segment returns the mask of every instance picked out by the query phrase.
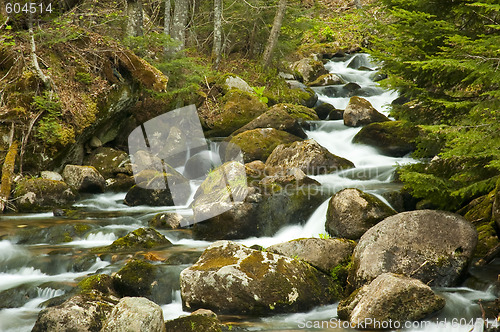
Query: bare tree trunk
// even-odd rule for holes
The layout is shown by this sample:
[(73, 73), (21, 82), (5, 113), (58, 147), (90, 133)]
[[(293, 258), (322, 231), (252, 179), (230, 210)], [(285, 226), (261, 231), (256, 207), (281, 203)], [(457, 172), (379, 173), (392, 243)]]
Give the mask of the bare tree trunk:
[(38, 60), (36, 53), (36, 46), (34, 38), (33, 21), (33, 15), (30, 11), (29, 19), (28, 20), (29, 32), (31, 48), (31, 52), (32, 64), (37, 74), (40, 78), (44, 84), (45, 88), (48, 90), (52, 90), (52, 87), (51, 82), (49, 77), (44, 74), (39, 65)]
[(278, 40), (281, 27), (285, 15), (287, 3), (287, 0), (280, 0), (278, 6), (277, 12), (275, 16), (273, 24), (264, 52), (263, 57), (263, 62), (262, 60), (264, 66), (269, 66), (271, 62), (273, 52), (276, 46)]
[(215, 59), (215, 69), (218, 68), (221, 61), (222, 53), (222, 22), (223, 0), (214, 0), (214, 40), (213, 51)]
[(128, 18), (127, 22), (126, 35), (134, 37), (141, 36), (143, 35), (143, 15), (142, 0), (127, 0), (127, 16)]
[(166, 35), (170, 35), (170, 28), (171, 14), (170, 16), (171, 8), (171, 0), (165, 0), (165, 4), (164, 21), (164, 34)]
[(175, 0), (175, 5), (173, 17), (173, 22), (172, 26), (171, 33), (172, 38), (179, 42), (179, 45), (174, 49), (177, 51), (184, 49), (185, 45), (186, 31), (186, 27), (188, 16), (189, 3), (188, 0)]

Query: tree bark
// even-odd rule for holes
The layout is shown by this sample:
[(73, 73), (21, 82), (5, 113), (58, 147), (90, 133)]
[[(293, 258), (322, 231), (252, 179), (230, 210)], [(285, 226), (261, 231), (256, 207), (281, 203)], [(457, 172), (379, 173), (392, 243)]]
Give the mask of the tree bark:
[(127, 24), (126, 35), (134, 37), (141, 36), (143, 35), (143, 13), (142, 0), (127, 0), (127, 18), (128, 16)]
[(33, 14), (30, 12), (28, 20), (29, 33), (30, 39), (31, 52), (32, 64), (37, 74), (44, 84), (45, 88), (48, 90), (52, 90), (52, 85), (49, 77), (44, 74), (39, 65), (38, 60), (36, 53), (36, 46), (34, 38), (33, 21)]
[(214, 0), (214, 40), (213, 51), (215, 59), (215, 69), (218, 68), (221, 61), (222, 55), (222, 22), (223, 0)]
[(0, 188), (0, 212), (3, 212), (6, 206), (6, 204), (10, 196), (11, 189), (14, 170), (16, 157), (17, 153), (18, 143), (14, 141), (10, 146), (5, 159), (2, 169), (2, 174)]
[(264, 52), (263, 57), (263, 62), (262, 60), (264, 66), (269, 66), (271, 62), (273, 53), (277, 43), (282, 23), (286, 12), (287, 0), (280, 0), (278, 6), (277, 12), (275, 16), (273, 24)]
[(185, 41), (186, 35), (185, 33), (188, 16), (189, 3), (188, 0), (175, 0), (175, 4), (173, 18), (173, 22), (171, 30), (171, 35), (173, 39), (180, 43), (174, 48), (177, 51), (181, 50), (185, 48)]
[(164, 34), (166, 35), (170, 35), (170, 29), (171, 23), (170, 25), (171, 17), (171, 13), (170, 15), (171, 9), (171, 0), (165, 0), (165, 4), (164, 21)]

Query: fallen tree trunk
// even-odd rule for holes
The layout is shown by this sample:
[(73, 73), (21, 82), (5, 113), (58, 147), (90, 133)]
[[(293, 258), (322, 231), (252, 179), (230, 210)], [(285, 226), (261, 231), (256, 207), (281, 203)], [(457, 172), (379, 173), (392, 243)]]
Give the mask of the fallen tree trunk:
[(11, 189), (16, 157), (18, 148), (18, 144), (15, 140), (10, 146), (7, 155), (6, 155), (2, 169), (2, 174), (0, 186), (0, 212), (3, 212), (6, 206), (6, 204), (10, 196)]

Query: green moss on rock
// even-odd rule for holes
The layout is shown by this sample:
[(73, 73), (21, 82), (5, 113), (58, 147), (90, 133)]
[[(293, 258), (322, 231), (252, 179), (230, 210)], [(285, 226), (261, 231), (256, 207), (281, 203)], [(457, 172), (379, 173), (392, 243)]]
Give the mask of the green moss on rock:
[(282, 103), (273, 106), (269, 110), (270, 112), (280, 110), (284, 111), (294, 118), (302, 120), (320, 120), (317, 114), (313, 109), (301, 105), (297, 105), (286, 103)]
[(172, 246), (171, 242), (161, 234), (152, 228), (140, 228), (133, 231), (128, 234), (127, 235), (116, 240), (110, 245), (105, 247), (96, 248), (91, 251), (96, 252), (121, 251), (144, 249), (149, 249), (157, 247), (167, 247)]

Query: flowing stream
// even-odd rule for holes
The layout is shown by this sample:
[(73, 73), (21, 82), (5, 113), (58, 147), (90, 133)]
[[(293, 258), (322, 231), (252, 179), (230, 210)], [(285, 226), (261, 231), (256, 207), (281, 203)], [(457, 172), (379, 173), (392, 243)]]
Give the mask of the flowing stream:
[[(120, 269), (124, 264), (123, 260), (104, 261), (87, 254), (91, 248), (108, 245), (118, 238), (140, 227), (144, 227), (155, 214), (172, 210), (185, 215), (192, 214), (188, 208), (158, 207), (129, 207), (123, 204), (125, 193), (113, 194), (107, 193), (83, 198), (74, 206), (80, 212), (76, 218), (54, 217), (52, 213), (21, 214), (4, 215), (0, 217), (0, 331), (30, 331), (45, 301), (70, 291), (82, 277), (95, 273), (110, 274)], [(316, 121), (311, 123), (307, 135), (337, 155), (352, 161), (357, 168), (313, 177), (332, 193), (345, 188), (358, 188), (375, 195), (388, 203), (383, 193), (399, 190), (401, 185), (392, 183), (395, 165), (415, 162), (410, 157), (396, 158), (381, 155), (374, 148), (350, 142), (360, 128), (345, 127), (342, 120), (331, 121)], [(437, 289), (447, 300), (446, 308), (423, 325), (408, 326), (404, 331), (483, 331), (482, 326), (470, 324), (482, 316), (477, 300), (492, 300), (498, 296), (498, 288), (495, 283), (500, 264), (497, 260), (485, 268), (471, 269), (469, 278), (462, 287)], [(387, 114), (389, 103), (398, 96), (395, 92), (381, 89), (372, 79), (377, 72), (366, 54), (358, 54), (356, 60), (364, 66), (363, 71), (347, 67), (352, 58), (332, 60), (325, 65), (327, 69), (341, 77), (347, 82), (359, 84), (359, 89), (349, 95), (341, 86), (315, 88), (320, 100), (331, 104), (338, 109), (344, 109), (351, 95), (359, 95), (369, 100), (376, 109)], [(316, 308), (309, 312), (258, 318), (220, 316), (222, 321), (251, 330), (318, 330), (355, 331), (347, 327), (337, 327), (336, 314), (336, 304)], [(304, 237), (318, 237), (325, 232), (326, 214), (328, 199), (310, 217), (306, 224), (286, 226), (271, 237), (251, 238), (237, 241), (247, 245), (258, 244), (264, 246)], [(183, 253), (199, 255), (210, 243), (192, 240), (188, 231), (161, 231), (175, 246), (156, 254), (163, 258)], [(172, 275), (171, 302), (162, 306), (165, 319), (173, 319), (183, 314), (178, 283), (178, 274), (190, 264), (180, 264), (166, 267)], [(66, 225), (85, 226), (87, 230), (81, 237), (68, 242), (53, 244), (53, 232), (63, 232)]]

